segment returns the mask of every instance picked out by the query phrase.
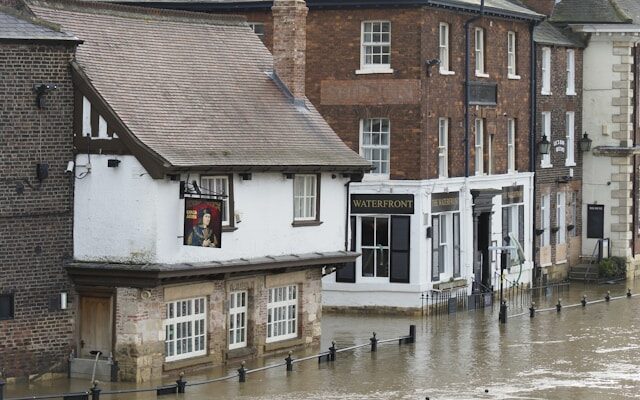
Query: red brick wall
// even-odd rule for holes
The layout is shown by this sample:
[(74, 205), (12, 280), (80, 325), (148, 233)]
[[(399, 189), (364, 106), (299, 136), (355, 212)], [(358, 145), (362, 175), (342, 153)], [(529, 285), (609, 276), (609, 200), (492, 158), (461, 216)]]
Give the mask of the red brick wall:
[[(73, 339), (74, 319), (72, 286), (63, 267), (63, 259), (72, 257), (72, 230), (73, 180), (65, 171), (67, 162), (73, 159), (72, 141), (73, 93), (69, 65), (74, 50), (69, 47), (37, 45), (24, 45), (0, 43), (0, 105), (0, 170), (2, 174), (0, 181), (0, 292), (15, 294), (15, 319), (0, 321), (0, 370), (7, 376), (22, 376), (50, 371), (64, 371)], [(52, 83), (59, 87), (45, 97), (49, 108), (39, 110), (36, 106), (33, 84)], [(50, 300), (58, 298), (61, 291), (69, 292), (70, 309), (65, 311), (50, 310)], [(36, 178), (36, 162), (49, 163), (49, 177), (39, 184)], [(25, 187), (23, 193), (16, 193), (19, 186)]]

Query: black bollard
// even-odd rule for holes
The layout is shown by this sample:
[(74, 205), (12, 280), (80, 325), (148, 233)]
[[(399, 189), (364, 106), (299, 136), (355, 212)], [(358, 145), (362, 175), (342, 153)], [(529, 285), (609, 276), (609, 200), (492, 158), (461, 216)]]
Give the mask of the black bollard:
[(499, 318), (499, 322), (503, 324), (506, 324), (507, 320), (507, 304), (505, 300), (503, 300), (500, 305)]
[(3, 400), (4, 396), (4, 390), (5, 382), (2, 378), (2, 374), (0, 372), (0, 400)]
[(292, 351), (290, 351), (288, 352), (288, 356), (289, 357), (285, 358), (286, 364), (286, 371), (291, 371), (293, 370), (293, 366), (292, 362), (293, 360), (291, 356), (292, 355)]
[(629, 298), (632, 297), (631, 289), (628, 289), (626, 296)]
[(336, 357), (336, 354), (335, 341), (332, 341), (332, 345), (329, 349), (328, 361), (335, 361)]
[(376, 337), (376, 332), (373, 332), (373, 337), (370, 338), (371, 346), (371, 352), (376, 352), (377, 350), (377, 344), (378, 340)]
[(244, 383), (242, 382), (246, 382), (246, 371), (247, 371), (244, 366), (245, 366), (245, 361), (242, 361), (241, 363), (241, 367), (237, 370), (239, 378), (239, 382)]
[(584, 294), (581, 301), (582, 307), (586, 307), (587, 303), (587, 298), (586, 294)]
[(534, 318), (535, 316), (535, 302), (532, 302), (530, 308), (529, 307), (529, 312), (530, 318)]
[(410, 325), (409, 334), (409, 343), (415, 343), (416, 335), (416, 325)]
[(100, 383), (96, 380), (95, 382), (94, 380), (94, 386), (90, 389), (91, 397), (92, 400), (98, 400), (100, 399), (100, 395), (101, 389), (98, 388), (98, 383)]
[(608, 302), (610, 301), (610, 291), (607, 291), (607, 294), (605, 296), (605, 301)]
[(179, 393), (185, 393), (185, 391), (187, 380), (186, 382), (183, 378), (184, 376), (184, 372), (180, 372), (179, 377), (180, 378), (176, 381), (177, 387), (178, 394)]
[(558, 301), (556, 305), (556, 309), (558, 313), (561, 311), (562, 307), (561, 303), (561, 299), (558, 299)]

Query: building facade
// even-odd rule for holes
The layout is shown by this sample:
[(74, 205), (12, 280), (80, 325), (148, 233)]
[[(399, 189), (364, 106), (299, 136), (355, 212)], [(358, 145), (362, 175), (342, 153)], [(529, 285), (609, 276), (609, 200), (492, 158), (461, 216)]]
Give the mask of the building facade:
[(66, 164), (73, 159), (73, 86), (68, 65), (79, 41), (75, 37), (52, 29), (26, 17), (19, 16), (10, 9), (0, 6), (0, 76), (0, 121), (0, 169), (2, 173), (0, 180), (0, 338), (0, 372), (7, 378), (38, 378), (66, 372), (67, 360), (74, 344), (74, 289), (64, 270), (63, 260), (72, 254), (73, 181)]

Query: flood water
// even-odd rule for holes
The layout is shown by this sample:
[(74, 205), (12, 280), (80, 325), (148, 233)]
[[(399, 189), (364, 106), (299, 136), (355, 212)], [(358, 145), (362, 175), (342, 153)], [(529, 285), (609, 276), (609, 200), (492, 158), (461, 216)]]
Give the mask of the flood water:
[[(417, 339), (415, 344), (399, 346), (397, 342), (380, 344), (375, 354), (367, 347), (337, 354), (336, 362), (320, 364), (314, 360), (294, 364), (294, 372), (285, 372), (285, 366), (249, 374), (246, 383), (238, 383), (237, 378), (226, 381), (187, 387), (186, 395), (166, 395), (162, 399), (348, 399), (550, 399), (625, 399), (640, 398), (640, 295), (579, 307), (565, 308), (560, 312), (540, 312), (532, 319), (515, 306), (508, 310), (511, 316), (506, 325), (499, 325), (497, 310), (487, 309), (423, 318), (340, 315), (323, 315), (322, 350), (326, 350), (334, 339), (338, 348), (369, 342), (368, 338), (376, 331), (380, 340), (408, 334), (410, 324), (417, 324)], [(640, 281), (631, 281), (614, 285), (586, 286), (574, 283), (568, 292), (562, 293), (562, 304), (578, 304), (584, 292), (590, 300), (602, 299), (608, 289), (613, 296), (624, 295), (627, 287), (633, 288), (633, 293), (640, 293)], [(8, 385), (5, 395), (11, 397), (21, 395), (86, 390), (88, 381), (64, 381), (34, 385)], [(233, 373), (238, 365), (187, 376), (189, 383)], [(156, 399), (155, 393), (104, 395), (100, 399)], [(283, 356), (246, 363), (249, 369), (282, 361)], [(555, 294), (536, 300), (539, 308), (552, 307), (559, 296)], [(103, 390), (135, 387), (129, 385), (104, 383)]]

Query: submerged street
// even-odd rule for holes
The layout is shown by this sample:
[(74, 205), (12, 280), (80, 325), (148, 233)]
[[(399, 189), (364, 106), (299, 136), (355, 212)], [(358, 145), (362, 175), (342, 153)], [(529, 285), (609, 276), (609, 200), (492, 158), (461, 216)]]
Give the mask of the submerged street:
[[(640, 281), (630, 281), (625, 284), (590, 286), (573, 283), (568, 291), (561, 294), (565, 307), (559, 315), (556, 311), (538, 312), (533, 320), (521, 309), (510, 309), (507, 325), (499, 325), (497, 308), (420, 318), (355, 315), (324, 315), (323, 320), (322, 350), (326, 350), (335, 339), (338, 349), (367, 342), (374, 330), (380, 340), (407, 335), (410, 324), (417, 324), (417, 339), (415, 345), (398, 346), (397, 342), (380, 344), (377, 353), (371, 353), (368, 346), (349, 352), (338, 353), (335, 362), (318, 364), (316, 359), (294, 364), (294, 371), (287, 373), (284, 366), (249, 374), (246, 383), (238, 383), (237, 378), (222, 382), (186, 387), (186, 395), (167, 395), (160, 398), (209, 399), (422, 399), (426, 397), (432, 399), (615, 399), (640, 398), (640, 312), (640, 296), (590, 304), (586, 308), (565, 306), (579, 303), (583, 294), (587, 294), (589, 301), (601, 300), (609, 289), (612, 297), (623, 296), (629, 286), (635, 294), (640, 292)], [(10, 398), (24, 395), (87, 390), (89, 381), (67, 380), (30, 386), (8, 385), (6, 395)], [(239, 365), (230, 365), (228, 369), (213, 369), (204, 373), (187, 375), (186, 379), (192, 383), (233, 373)], [(155, 392), (120, 395), (102, 395), (107, 399), (155, 399)], [(281, 362), (284, 356), (263, 360), (253, 360), (246, 363), (249, 369)], [(537, 300), (539, 309), (553, 306), (558, 301), (555, 294)], [(134, 388), (130, 385), (105, 383), (100, 385), (104, 390)], [(149, 387), (162, 382), (138, 386)]]

